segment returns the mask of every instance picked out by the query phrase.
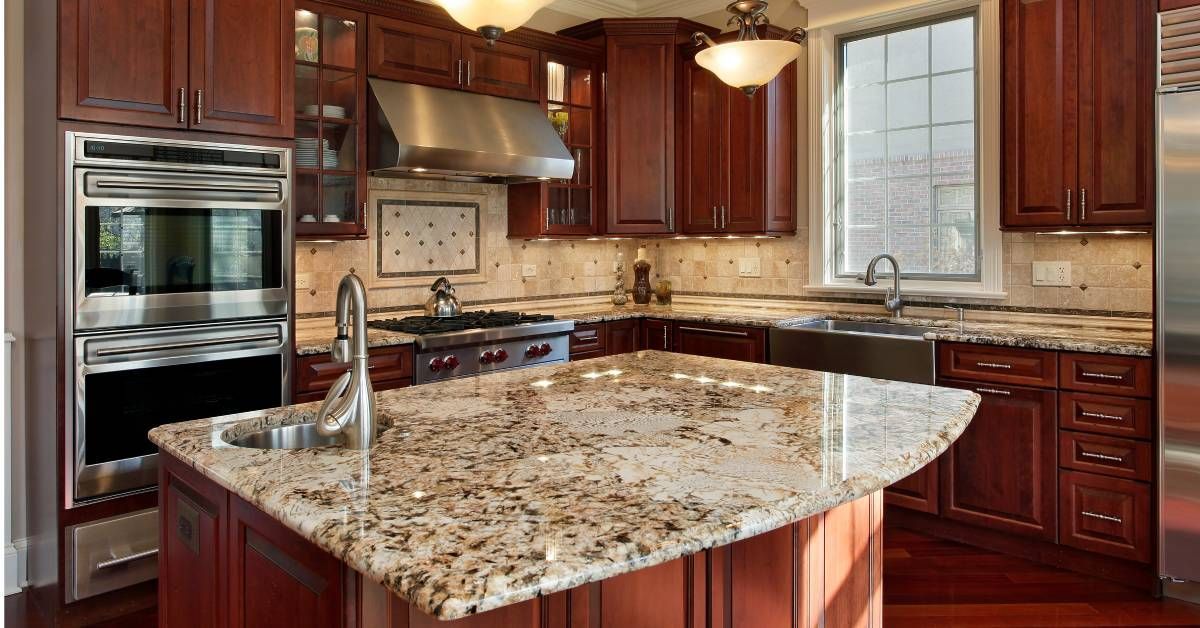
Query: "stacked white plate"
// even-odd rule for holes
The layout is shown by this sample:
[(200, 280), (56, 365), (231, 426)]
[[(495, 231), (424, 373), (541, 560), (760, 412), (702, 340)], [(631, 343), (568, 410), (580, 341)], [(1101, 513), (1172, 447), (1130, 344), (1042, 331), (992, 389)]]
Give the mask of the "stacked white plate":
[(322, 117), (333, 118), (346, 118), (346, 111), (343, 107), (332, 105), (325, 105), (320, 107), (314, 104), (308, 105), (304, 108), (303, 113), (310, 116), (317, 116), (320, 110)]
[(335, 169), (338, 164), (337, 152), (330, 148), (327, 140), (321, 140), (319, 144), (317, 138), (296, 138), (295, 160), (296, 166), (304, 168), (317, 168), (319, 162), (325, 169)]

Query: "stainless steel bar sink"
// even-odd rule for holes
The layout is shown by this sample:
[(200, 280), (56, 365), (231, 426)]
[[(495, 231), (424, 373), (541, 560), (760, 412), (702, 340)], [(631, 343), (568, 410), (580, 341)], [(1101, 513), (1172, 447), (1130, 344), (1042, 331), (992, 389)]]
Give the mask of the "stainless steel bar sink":
[(315, 422), (306, 424), (280, 425), (245, 434), (233, 439), (222, 438), (229, 444), (240, 447), (263, 449), (296, 449), (339, 446), (344, 445), (344, 437), (340, 434), (329, 436), (322, 435), (317, 431)]
[(896, 323), (822, 319), (784, 328), (771, 328), (769, 335), (769, 352), (771, 364), (821, 371), (917, 383), (933, 384), (935, 380), (935, 343), (924, 339), (923, 335), (937, 328)]

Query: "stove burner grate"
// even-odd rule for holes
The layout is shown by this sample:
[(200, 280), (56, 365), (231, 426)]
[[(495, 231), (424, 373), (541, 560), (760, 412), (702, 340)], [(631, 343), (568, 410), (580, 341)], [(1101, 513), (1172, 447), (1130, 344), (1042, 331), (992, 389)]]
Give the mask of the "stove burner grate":
[(368, 321), (368, 327), (417, 335), (425, 335), (477, 329), (504, 327), (527, 323), (541, 322), (554, 320), (553, 315), (528, 314), (517, 312), (480, 311), (465, 312), (457, 317), (438, 317), (418, 316)]

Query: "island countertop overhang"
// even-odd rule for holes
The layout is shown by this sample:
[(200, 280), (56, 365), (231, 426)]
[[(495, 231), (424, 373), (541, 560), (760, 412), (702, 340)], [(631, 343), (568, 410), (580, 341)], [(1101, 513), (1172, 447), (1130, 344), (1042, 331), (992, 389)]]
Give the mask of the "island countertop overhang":
[(432, 616), (449, 620), (632, 571), (759, 534), (872, 493), (915, 471), (946, 449), (968, 424), (980, 401), (973, 392), (656, 352), (643, 352), (380, 393), (380, 417), (389, 427), (374, 450), (364, 453), (337, 449), (282, 451), (244, 449), (226, 445), (221, 436), (273, 424), (310, 422), (315, 404), (239, 416), (170, 425), (155, 429), (150, 437), (166, 453), (182, 461)]

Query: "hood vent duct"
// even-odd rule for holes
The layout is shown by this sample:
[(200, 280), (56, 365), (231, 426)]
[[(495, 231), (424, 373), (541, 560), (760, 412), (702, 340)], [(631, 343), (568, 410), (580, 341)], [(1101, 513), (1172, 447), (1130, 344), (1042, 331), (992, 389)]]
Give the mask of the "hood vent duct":
[(571, 179), (576, 162), (540, 108), (535, 103), (373, 78), (369, 78), (368, 168), (372, 175), (483, 180), (508, 183), (538, 179)]

